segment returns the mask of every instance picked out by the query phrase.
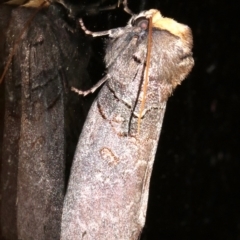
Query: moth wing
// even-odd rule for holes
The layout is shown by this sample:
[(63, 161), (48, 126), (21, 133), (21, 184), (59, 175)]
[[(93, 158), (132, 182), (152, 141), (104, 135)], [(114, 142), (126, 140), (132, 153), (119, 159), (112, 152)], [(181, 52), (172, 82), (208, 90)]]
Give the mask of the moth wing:
[(138, 28), (133, 28), (130, 32), (128, 31), (119, 38), (110, 41), (106, 51), (106, 62), (108, 66), (108, 74), (112, 77), (105, 85), (102, 91), (102, 97), (97, 99), (103, 115), (113, 123), (123, 121), (120, 125), (124, 124), (124, 134), (128, 132), (129, 122), (132, 118), (137, 118), (136, 106), (137, 106), (145, 69), (146, 47), (146, 36), (139, 36), (141, 33)]

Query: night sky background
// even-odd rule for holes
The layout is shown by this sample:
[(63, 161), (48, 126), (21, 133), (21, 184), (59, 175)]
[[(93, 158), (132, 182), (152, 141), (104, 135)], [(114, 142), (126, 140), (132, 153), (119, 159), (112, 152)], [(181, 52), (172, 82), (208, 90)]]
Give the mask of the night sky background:
[[(193, 52), (195, 61), (195, 65), (189, 76), (177, 89), (169, 100), (166, 112), (151, 181), (150, 197), (146, 225), (143, 231), (141, 240), (203, 239), (208, 240), (229, 240), (240, 239), (240, 132), (239, 123), (240, 107), (239, 80), (240, 60), (239, 55), (240, 29), (237, 23), (239, 19), (239, 13), (236, 2), (223, 0), (196, 1), (184, 0), (179, 1), (169, 0), (153, 0), (143, 1), (131, 0), (128, 6), (136, 13), (142, 10), (153, 8), (159, 9), (163, 15), (174, 19), (191, 27), (193, 33), (194, 45)], [(93, 31), (103, 30), (126, 25), (129, 16), (120, 9), (101, 12), (95, 15), (83, 17), (86, 26)], [(105, 39), (91, 39), (93, 56), (89, 64), (89, 73), (93, 82), (97, 82), (104, 74), (104, 64), (103, 60), (104, 54)]]

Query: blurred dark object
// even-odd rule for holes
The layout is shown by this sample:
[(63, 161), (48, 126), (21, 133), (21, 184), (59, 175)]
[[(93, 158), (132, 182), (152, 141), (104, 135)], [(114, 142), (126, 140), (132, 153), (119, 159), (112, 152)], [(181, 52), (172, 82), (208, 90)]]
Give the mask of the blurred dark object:
[[(2, 239), (60, 239), (60, 224), (66, 177), (66, 164), (70, 167), (79, 133), (87, 112), (87, 101), (69, 91), (71, 86), (76, 86), (83, 88), (91, 84), (86, 71), (90, 56), (90, 48), (88, 42), (74, 21), (64, 21), (68, 14), (61, 6), (53, 4), (48, 8), (39, 11), (26, 29), (14, 55), (1, 88), (4, 89), (4, 99), (0, 96), (5, 107), (1, 111), (1, 125), (3, 129), (1, 137), (1, 220)], [(37, 9), (19, 8), (12, 9), (10, 6), (2, 5), (0, 16), (7, 17), (1, 20), (2, 41), (1, 46), (1, 58), (1, 74), (7, 59), (27, 20), (35, 13)]]

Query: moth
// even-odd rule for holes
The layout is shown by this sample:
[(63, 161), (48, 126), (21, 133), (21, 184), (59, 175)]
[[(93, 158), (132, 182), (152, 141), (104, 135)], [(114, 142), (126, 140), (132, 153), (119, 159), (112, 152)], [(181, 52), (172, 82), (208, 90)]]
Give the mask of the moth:
[[(158, 10), (153, 9), (133, 16), (129, 21), (125, 28), (119, 28), (95, 33), (86, 29), (81, 18), (79, 22), (86, 34), (89, 34), (95, 37), (107, 35), (111, 38), (106, 49), (105, 61), (108, 72), (97, 84), (87, 91), (82, 91), (72, 87), (73, 91), (85, 96), (93, 92), (106, 81), (109, 80), (108, 86), (114, 88), (119, 86), (115, 82), (122, 83), (120, 94), (127, 95), (128, 90), (124, 93), (123, 88), (128, 88), (129, 79), (134, 79), (142, 69), (142, 75), (139, 77), (143, 80), (139, 85), (139, 92), (143, 86), (144, 93), (143, 96), (138, 96), (141, 103), (140, 106), (135, 100), (137, 96), (127, 97), (126, 102), (129, 106), (136, 102), (133, 110), (133, 114), (138, 115), (135, 111), (139, 107), (139, 120), (143, 117), (144, 106), (147, 96), (147, 91), (149, 79), (160, 78), (158, 79), (166, 78), (168, 84), (165, 88), (160, 98), (167, 98), (186, 76), (193, 65), (194, 64), (191, 51), (192, 45), (192, 37), (190, 27), (178, 23), (172, 19), (163, 17)], [(162, 63), (162, 58), (159, 63), (156, 58), (167, 56), (172, 60)], [(155, 29), (161, 29), (161, 36), (155, 37), (156, 33)], [(181, 69), (175, 70), (174, 65), (181, 65)], [(160, 44), (154, 39), (161, 38), (163, 42)], [(173, 37), (180, 41), (167, 41)], [(130, 62), (134, 59), (134, 63)], [(167, 37), (168, 33), (171, 36)]]
[(107, 73), (103, 79), (88, 91), (83, 91), (72, 88), (76, 92), (85, 95), (95, 91), (99, 86), (105, 82), (94, 102), (89, 112), (79, 139), (73, 162), (66, 196), (64, 202), (61, 231), (61, 240), (79, 239), (90, 240), (98, 239), (127, 240), (139, 239), (145, 221), (150, 179), (167, 101), (172, 92), (190, 72), (194, 64), (192, 53), (192, 36), (190, 28), (171, 19), (163, 17), (157, 9), (152, 9), (132, 16), (126, 27), (114, 29), (98, 33), (93, 33), (85, 28), (81, 21), (82, 28), (86, 33), (95, 36), (108, 35), (110, 39), (107, 45), (105, 59)]

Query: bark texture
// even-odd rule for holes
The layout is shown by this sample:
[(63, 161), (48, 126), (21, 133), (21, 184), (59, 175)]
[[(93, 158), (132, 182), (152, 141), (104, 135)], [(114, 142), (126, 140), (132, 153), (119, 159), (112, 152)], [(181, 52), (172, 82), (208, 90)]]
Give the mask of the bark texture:
[[(80, 86), (88, 80), (86, 72), (89, 56), (85, 53), (90, 51), (84, 36), (74, 29), (64, 21), (65, 11), (59, 6), (51, 6), (38, 12), (26, 28), (22, 35), (4, 80), (5, 91), (5, 108), (3, 130), (1, 162), (1, 239), (15, 240), (20, 239), (48, 240), (60, 238), (61, 215), (66, 185), (66, 166), (73, 157), (74, 147), (78, 141), (73, 132), (78, 136), (80, 128), (84, 120), (81, 98), (76, 96), (72, 97), (69, 86), (77, 84)], [(11, 8), (7, 6), (2, 6), (1, 11), (8, 8), (11, 14), (4, 20), (8, 23), (5, 29), (5, 46), (7, 51), (4, 55), (3, 68), (7, 61), (7, 57), (14, 47), (15, 42), (19, 40), (20, 34), (26, 23), (36, 11), (36, 9), (22, 8)], [(78, 118), (78, 123), (74, 122)]]

